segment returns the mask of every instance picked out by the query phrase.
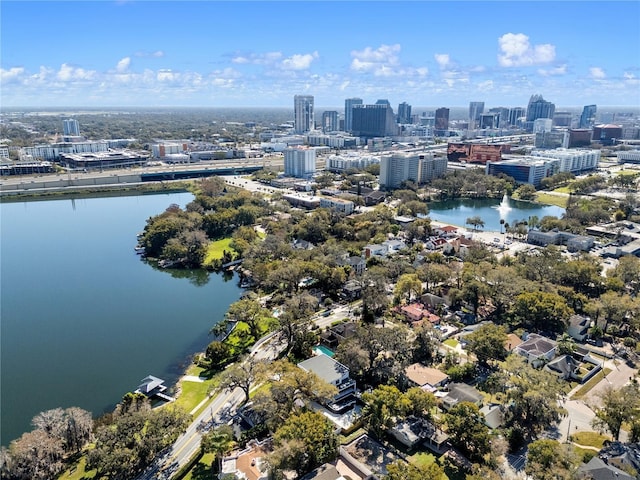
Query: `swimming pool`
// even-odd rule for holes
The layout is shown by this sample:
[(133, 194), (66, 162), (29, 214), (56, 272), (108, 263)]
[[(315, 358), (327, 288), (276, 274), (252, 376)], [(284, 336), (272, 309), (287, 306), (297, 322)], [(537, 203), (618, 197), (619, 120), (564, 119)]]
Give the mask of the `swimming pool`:
[(332, 358), (336, 355), (335, 354), (332, 350), (328, 348), (323, 345), (318, 345), (314, 347), (313, 348), (314, 353), (319, 354), (323, 354), (328, 356)]

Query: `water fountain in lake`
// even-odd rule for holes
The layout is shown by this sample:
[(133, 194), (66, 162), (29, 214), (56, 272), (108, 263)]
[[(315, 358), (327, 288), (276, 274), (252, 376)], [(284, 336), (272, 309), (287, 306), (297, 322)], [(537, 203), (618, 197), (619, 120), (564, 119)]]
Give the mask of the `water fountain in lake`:
[(496, 207), (494, 207), (498, 210), (501, 219), (506, 219), (506, 218), (508, 214), (512, 209), (509, 203), (509, 198), (507, 194), (504, 194), (503, 198), (500, 204)]

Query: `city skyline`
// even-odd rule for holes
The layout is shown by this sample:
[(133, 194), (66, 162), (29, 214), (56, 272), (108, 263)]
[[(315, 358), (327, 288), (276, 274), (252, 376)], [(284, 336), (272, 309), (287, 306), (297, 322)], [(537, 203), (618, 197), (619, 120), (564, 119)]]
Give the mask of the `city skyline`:
[(113, 107), (290, 107), (293, 95), (314, 95), (316, 105), (341, 107), (347, 98), (358, 97), (368, 104), (387, 97), (395, 110), (398, 104), (468, 107), (470, 101), (482, 101), (487, 106), (525, 106), (531, 95), (538, 94), (559, 106), (605, 105), (640, 106), (640, 49), (637, 33), (640, 28), (640, 2), (607, 2), (606, 10), (597, 2), (366, 2), (323, 2), (140, 2), (37, 2), (38, 15), (34, 15), (34, 2), (1, 2), (1, 104), (6, 107), (58, 106)]

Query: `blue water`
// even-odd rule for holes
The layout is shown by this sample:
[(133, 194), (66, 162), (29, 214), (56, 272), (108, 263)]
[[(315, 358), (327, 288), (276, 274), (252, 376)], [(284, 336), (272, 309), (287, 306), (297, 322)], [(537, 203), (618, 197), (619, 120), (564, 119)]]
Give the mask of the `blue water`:
[(173, 202), (183, 206), (193, 198), (189, 193), (170, 194), (8, 203), (0, 204), (0, 304), (1, 310), (0, 369), (1, 442), (4, 446), (30, 428), (30, 419), (39, 412), (50, 408), (78, 406), (99, 415), (119, 401), (123, 394), (136, 388), (142, 378), (150, 374), (163, 378), (170, 384), (175, 381), (194, 353), (203, 350), (210, 340), (208, 330), (222, 318), (229, 305), (242, 294), (236, 280), (202, 271), (165, 271), (152, 268), (133, 252), (137, 233), (143, 229), (146, 219), (161, 212)]
[(319, 345), (314, 347), (313, 346), (313, 350), (325, 355), (326, 355), (332, 358), (336, 355), (335, 354), (332, 350), (328, 348), (323, 345)]
[(550, 205), (544, 205), (528, 202), (508, 199), (508, 209), (499, 209), (502, 199), (457, 199), (430, 203), (428, 216), (433, 220), (458, 226), (472, 228), (466, 224), (467, 217), (480, 216), (485, 223), (483, 230), (488, 231), (501, 231), (500, 218), (504, 219), (506, 223), (512, 225), (521, 220), (528, 221), (529, 217), (536, 216), (541, 219), (545, 216), (555, 216), (561, 218), (565, 211), (562, 207)]

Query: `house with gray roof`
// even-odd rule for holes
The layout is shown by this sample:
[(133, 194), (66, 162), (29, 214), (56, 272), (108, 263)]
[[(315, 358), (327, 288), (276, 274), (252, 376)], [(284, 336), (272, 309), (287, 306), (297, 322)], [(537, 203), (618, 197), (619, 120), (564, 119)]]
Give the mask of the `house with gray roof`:
[(557, 344), (555, 341), (541, 335), (535, 334), (529, 334), (523, 343), (514, 348), (514, 352), (526, 357), (528, 362), (533, 365), (536, 366), (542, 362), (552, 360), (556, 354)]
[(444, 409), (448, 411), (454, 406), (460, 403), (465, 402), (475, 403), (480, 408), (482, 405), (485, 397), (475, 388), (464, 383), (450, 383), (448, 386), (449, 393), (441, 398), (443, 410)]
[(593, 480), (634, 480), (634, 477), (619, 469), (606, 463), (595, 455), (587, 464), (584, 464), (577, 469), (576, 476), (578, 479)]
[(328, 383), (337, 387), (338, 393), (326, 407), (333, 411), (341, 411), (355, 403), (356, 383), (349, 375), (349, 369), (345, 366), (327, 355), (320, 354), (298, 363), (298, 367), (305, 371), (314, 373), (320, 378)]

